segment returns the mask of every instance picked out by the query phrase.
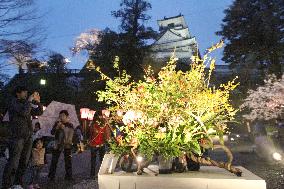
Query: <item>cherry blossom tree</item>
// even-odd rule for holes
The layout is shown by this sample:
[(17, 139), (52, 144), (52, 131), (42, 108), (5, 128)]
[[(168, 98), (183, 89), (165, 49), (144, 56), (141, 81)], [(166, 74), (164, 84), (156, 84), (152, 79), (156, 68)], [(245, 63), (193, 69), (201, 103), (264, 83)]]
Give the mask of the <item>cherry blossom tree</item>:
[(241, 106), (242, 111), (243, 110), (247, 110), (250, 112), (245, 114), (242, 116), (247, 120), (251, 121), (262, 120), (270, 120), (275, 119), (283, 115), (284, 111), (284, 75), (282, 75), (282, 78), (278, 79), (273, 75), (270, 75), (263, 86), (259, 86), (257, 89), (248, 91), (248, 95)]
[(87, 50), (88, 54), (92, 54), (96, 47), (100, 42), (100, 37), (101, 31), (97, 29), (92, 29), (90, 30), (82, 33), (76, 38), (74, 46), (71, 50), (74, 54), (77, 54), (83, 51), (83, 50)]

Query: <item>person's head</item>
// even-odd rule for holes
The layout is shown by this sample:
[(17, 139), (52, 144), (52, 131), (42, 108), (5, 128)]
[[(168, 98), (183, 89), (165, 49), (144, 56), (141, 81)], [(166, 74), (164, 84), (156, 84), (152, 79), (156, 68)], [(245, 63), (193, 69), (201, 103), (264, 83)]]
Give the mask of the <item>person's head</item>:
[(21, 99), (26, 99), (27, 98), (28, 92), (27, 88), (23, 86), (17, 86), (14, 91), (14, 94), (16, 98)]
[(69, 121), (68, 120), (68, 118), (69, 114), (67, 110), (62, 110), (61, 112), (60, 110), (59, 117), (60, 121), (65, 122)]
[(34, 140), (36, 141), (33, 142), (33, 148), (39, 149), (43, 148), (43, 143), (42, 139), (38, 138)]
[(35, 132), (41, 129), (40, 124), (38, 121), (36, 124), (35, 122), (35, 126), (34, 130)]
[(103, 110), (100, 110), (96, 111), (93, 117), (94, 122), (95, 121), (98, 121), (102, 119), (103, 118), (102, 111)]

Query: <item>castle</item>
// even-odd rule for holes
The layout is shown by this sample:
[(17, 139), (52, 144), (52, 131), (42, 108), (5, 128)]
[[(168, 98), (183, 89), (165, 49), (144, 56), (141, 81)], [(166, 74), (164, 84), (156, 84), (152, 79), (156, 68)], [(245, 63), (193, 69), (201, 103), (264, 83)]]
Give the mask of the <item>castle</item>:
[(167, 61), (172, 54), (175, 50), (175, 55), (178, 59), (189, 63), (191, 56), (197, 54), (197, 42), (194, 36), (191, 36), (189, 29), (185, 21), (184, 16), (180, 14), (180, 15), (173, 17), (168, 18), (164, 17), (164, 19), (158, 21), (158, 23), (160, 34), (158, 38), (151, 46), (152, 53), (152, 57), (157, 60), (161, 60), (162, 61), (166, 59)]

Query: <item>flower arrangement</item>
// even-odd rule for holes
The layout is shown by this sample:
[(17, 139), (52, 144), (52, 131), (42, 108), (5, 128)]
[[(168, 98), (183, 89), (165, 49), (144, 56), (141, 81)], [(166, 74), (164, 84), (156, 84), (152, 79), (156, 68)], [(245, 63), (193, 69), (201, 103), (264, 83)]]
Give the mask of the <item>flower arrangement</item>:
[[(132, 154), (136, 157), (138, 154), (150, 160), (155, 154), (168, 158), (181, 156), (185, 153), (194, 159), (194, 157), (202, 155), (204, 149), (214, 148), (212, 137), (219, 137), (221, 143), (223, 146), (223, 136), (227, 129), (226, 124), (234, 119), (236, 111), (229, 102), (230, 92), (236, 88), (238, 84), (234, 80), (222, 85), (218, 87), (210, 85), (210, 78), (215, 66), (215, 60), (208, 57), (208, 54), (220, 45), (220, 43), (209, 49), (206, 55), (201, 59), (197, 56), (192, 56), (192, 63), (189, 70), (185, 72), (175, 70), (177, 60), (173, 55), (166, 66), (162, 68), (156, 78), (150, 66), (145, 72), (144, 81), (131, 81), (131, 77), (124, 71), (119, 71), (119, 59), (117, 56), (114, 62), (114, 67), (118, 73), (118, 77), (110, 78), (101, 72), (99, 68), (96, 69), (101, 73), (102, 79), (106, 81), (106, 90), (97, 92), (100, 101), (106, 102), (109, 106), (117, 130), (119, 130), (120, 134), (116, 133), (118, 139), (111, 143), (111, 148), (112, 152), (119, 155), (124, 154)], [(230, 163), (225, 165), (224, 162), (223, 166), (232, 172), (237, 170), (232, 171)], [(209, 70), (205, 69), (209, 63)], [(202, 161), (197, 158), (196, 161)]]

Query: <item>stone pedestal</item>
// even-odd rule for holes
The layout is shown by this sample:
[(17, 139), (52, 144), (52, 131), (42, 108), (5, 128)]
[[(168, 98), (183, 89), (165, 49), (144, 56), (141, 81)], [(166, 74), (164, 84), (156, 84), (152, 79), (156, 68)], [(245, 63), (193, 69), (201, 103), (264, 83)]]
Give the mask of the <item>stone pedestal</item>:
[(194, 172), (189, 171), (184, 173), (164, 174), (159, 174), (158, 176), (154, 176), (149, 174), (144, 174), (139, 176), (134, 174), (134, 173), (116, 172), (112, 174), (99, 174), (99, 188), (102, 189), (266, 189), (266, 184), (264, 180), (242, 167), (238, 167), (243, 171), (243, 177), (238, 177), (231, 173), (223, 169), (215, 167), (207, 166), (202, 166), (200, 171)]

